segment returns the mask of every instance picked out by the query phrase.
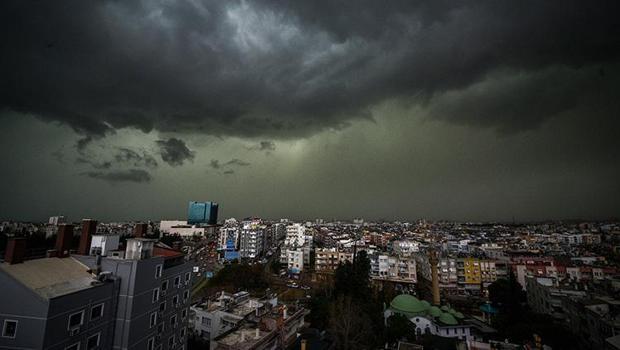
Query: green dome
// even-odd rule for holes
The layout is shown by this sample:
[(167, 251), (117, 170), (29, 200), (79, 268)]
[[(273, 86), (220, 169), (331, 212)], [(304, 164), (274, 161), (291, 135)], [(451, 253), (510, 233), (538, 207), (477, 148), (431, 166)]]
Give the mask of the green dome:
[(453, 315), (444, 312), (439, 316), (438, 320), (444, 324), (449, 325), (456, 325), (459, 323), (458, 322)]
[(391, 308), (396, 311), (408, 314), (414, 314), (412, 315), (418, 314), (426, 310), (426, 309), (423, 303), (413, 296), (406, 294), (402, 294), (395, 297), (390, 304)]
[(441, 307), (441, 309), (442, 311), (447, 312), (449, 311), (449, 307), (445, 305)]
[(422, 299), (421, 304), (423, 304), (426, 310), (428, 310), (431, 306), (431, 305), (428, 301), (424, 300), (423, 301)]
[(436, 306), (433, 306), (429, 308), (428, 313), (430, 315), (433, 317), (439, 317), (442, 313), (440, 309)]
[(457, 312), (453, 315), (458, 319), (463, 319), (464, 317), (464, 315), (462, 313), (458, 312)]

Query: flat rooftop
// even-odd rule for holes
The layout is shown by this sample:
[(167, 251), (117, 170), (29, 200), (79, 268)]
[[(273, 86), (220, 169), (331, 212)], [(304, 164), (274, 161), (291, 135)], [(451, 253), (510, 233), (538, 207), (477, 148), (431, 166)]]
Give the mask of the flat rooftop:
[(260, 341), (265, 337), (270, 334), (270, 332), (266, 332), (259, 329), (258, 332), (258, 337), (256, 337), (256, 332), (257, 328), (243, 328), (231, 332), (223, 337), (217, 341), (218, 343), (232, 347), (236, 349), (245, 349), (250, 348)]
[(27, 260), (22, 263), (12, 265), (7, 263), (0, 264), (0, 269), (18, 281), (44, 298), (49, 299), (81, 290), (92, 287), (91, 283), (94, 279), (91, 273), (87, 272), (89, 268), (72, 257), (62, 258), (47, 258)]

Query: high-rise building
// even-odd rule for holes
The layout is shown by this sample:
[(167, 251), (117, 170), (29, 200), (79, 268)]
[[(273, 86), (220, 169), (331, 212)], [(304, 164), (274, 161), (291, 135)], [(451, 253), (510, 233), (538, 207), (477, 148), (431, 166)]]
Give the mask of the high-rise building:
[(260, 219), (256, 219), (252, 220), (243, 221), (239, 234), (239, 254), (241, 258), (248, 258), (253, 259), (258, 257), (263, 253), (264, 247), (265, 226), (261, 223)]
[(310, 261), (310, 253), (312, 249), (313, 242), (313, 238), (312, 234), (308, 233), (309, 229), (300, 224), (296, 223), (287, 226), (286, 231), (286, 236), (283, 248), (281, 250), (280, 259), (280, 263), (287, 265), (289, 272), (294, 273), (300, 273), (303, 269), (303, 265), (309, 265)]
[(200, 202), (192, 201), (189, 202), (188, 215), (188, 219), (187, 223), (191, 225), (196, 224), (203, 224), (214, 225), (217, 223), (218, 209), (218, 204), (213, 202)]

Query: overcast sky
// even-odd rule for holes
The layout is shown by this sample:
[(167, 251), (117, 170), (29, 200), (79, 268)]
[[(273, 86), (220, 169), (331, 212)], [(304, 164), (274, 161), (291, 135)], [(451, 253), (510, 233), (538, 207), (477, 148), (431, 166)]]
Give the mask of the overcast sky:
[(616, 23), (620, 3), (616, 1), (341, 1), (45, 1), (0, 1), (0, 126), (0, 219), (44, 220), (47, 216), (64, 214), (71, 219), (132, 220), (185, 218), (188, 200), (212, 200), (220, 203), (221, 217), (414, 219), (495, 220), (531, 220), (581, 218), (620, 217), (620, 27)]

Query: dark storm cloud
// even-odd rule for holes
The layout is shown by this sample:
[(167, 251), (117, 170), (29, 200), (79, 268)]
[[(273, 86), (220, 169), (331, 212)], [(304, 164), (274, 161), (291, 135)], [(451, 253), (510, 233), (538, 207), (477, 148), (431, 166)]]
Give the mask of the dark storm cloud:
[(209, 165), (214, 169), (219, 169), (221, 166), (220, 162), (219, 161), (219, 160), (214, 159), (212, 160), (211, 160)]
[[(59, 2), (3, 1), (0, 5), (0, 19), (4, 35), (2, 40), (0, 106), (37, 115), (41, 119), (62, 121), (86, 136), (77, 146), (81, 149), (94, 137), (101, 137), (123, 127), (151, 130), (206, 133), (215, 135), (266, 136), (286, 138), (304, 136), (325, 128), (345, 128), (352, 118), (370, 118), (368, 107), (389, 98), (425, 104), (440, 99), (441, 93), (464, 90), (499, 70), (537, 72), (566, 66), (575, 69), (604, 66), (617, 59), (620, 51), (620, 29), (615, 20), (620, 4), (616, 1), (518, 1), (506, 2), (408, 1), (374, 2), (299, 1), (106, 2), (90, 3), (76, 0)], [(564, 97), (579, 95), (579, 82), (562, 76), (556, 79), (574, 85), (559, 89), (547, 88), (542, 99), (527, 89), (537, 82), (535, 74), (532, 81), (498, 87), (493, 99), (469, 91), (467, 96), (454, 95), (459, 101), (445, 101), (446, 107), (434, 105), (432, 115), (458, 123), (519, 130), (536, 125), (552, 114), (570, 107), (559, 105)], [(186, 154), (166, 151), (163, 160), (174, 166), (192, 158)], [(511, 113), (497, 115), (498, 106), (507, 106)], [(453, 116), (463, 102), (463, 117)], [(617, 76), (606, 75), (602, 79), (617, 82)], [(536, 108), (526, 103), (534, 96)], [(479, 105), (481, 113), (471, 109)]]
[(151, 175), (146, 171), (141, 169), (132, 169), (128, 170), (124, 170), (104, 172), (100, 171), (90, 171), (81, 174), (91, 178), (103, 180), (113, 183), (122, 182), (126, 182), (143, 183), (150, 182), (152, 179)]
[(156, 143), (160, 149), (160, 153), (162, 160), (172, 166), (181, 166), (186, 161), (191, 161), (195, 158), (194, 152), (189, 149), (183, 141), (176, 138), (170, 138), (167, 140), (160, 140), (156, 141)]
[(100, 161), (86, 158), (82, 157), (78, 157), (75, 161), (76, 164), (86, 164), (90, 166), (94, 169), (110, 169), (112, 166), (112, 162), (108, 161)]
[(138, 167), (157, 168), (158, 164), (154, 157), (144, 151), (140, 153), (136, 151), (127, 148), (119, 147), (118, 152), (114, 157), (117, 163), (127, 163), (133, 165), (134, 167)]
[(250, 147), (248, 147), (248, 150), (263, 151), (269, 152), (271, 151), (275, 151), (276, 147), (275, 142), (271, 141), (260, 141), (258, 145)]
[[(234, 167), (244, 167), (249, 166), (252, 164), (251, 163), (244, 161), (240, 159), (235, 158), (223, 163), (216, 159), (212, 159), (209, 164), (210, 167), (217, 170), (218, 169)], [(227, 174), (232, 169), (229, 169), (225, 171), (224, 170), (223, 174)]]
[(234, 158), (236, 159), (231, 159), (231, 160), (225, 163), (225, 165), (232, 166), (238, 166), (242, 167), (251, 165), (251, 163), (238, 159)]

